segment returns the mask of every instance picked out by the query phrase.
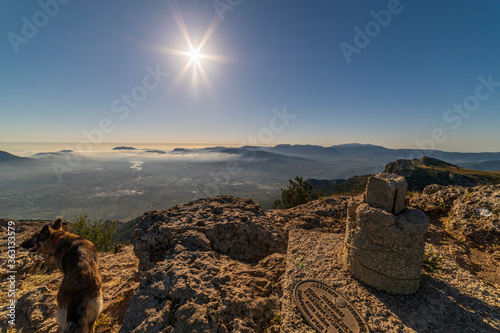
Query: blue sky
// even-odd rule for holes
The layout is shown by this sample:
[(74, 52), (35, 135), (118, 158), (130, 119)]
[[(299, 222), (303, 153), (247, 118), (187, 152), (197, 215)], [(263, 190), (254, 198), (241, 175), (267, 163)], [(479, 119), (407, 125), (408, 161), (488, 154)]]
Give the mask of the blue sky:
[[(393, 148), (432, 148), (454, 151), (500, 151), (500, 1), (326, 1), (284, 0), (262, 1), (239, 0), (203, 1), (92, 1), (42, 0), (38, 2), (6, 0), (0, 6), (1, 51), (0, 56), (0, 142), (76, 142), (90, 140), (97, 142), (214, 143), (237, 145), (252, 141), (267, 145), (281, 143), (330, 145), (353, 142), (377, 144)], [(193, 63), (180, 75), (190, 58), (186, 54), (189, 50), (182, 25), (194, 47), (198, 47), (209, 27), (214, 28), (200, 51), (199, 68)], [(276, 122), (276, 110), (283, 113), (284, 107), (291, 116), (285, 123)], [(122, 98), (129, 95), (129, 104)]]

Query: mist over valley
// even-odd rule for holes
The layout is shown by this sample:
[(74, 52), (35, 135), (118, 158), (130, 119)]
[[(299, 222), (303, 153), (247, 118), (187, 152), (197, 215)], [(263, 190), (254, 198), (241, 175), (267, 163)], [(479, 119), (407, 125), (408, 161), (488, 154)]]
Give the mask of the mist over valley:
[(232, 147), (220, 146), (197, 148), (173, 148), (155, 147), (139, 145), (127, 145), (105, 146), (90, 152), (80, 152), (69, 148), (38, 152), (17, 150), (14, 154), (2, 151), (0, 155), (0, 211), (2, 215), (17, 219), (53, 219), (57, 217), (69, 219), (76, 215), (84, 213), (100, 218), (127, 221), (136, 217), (149, 210), (166, 209), (174, 205), (199, 198), (225, 194), (253, 199), (261, 204), (264, 209), (269, 209), (289, 180), (297, 176), (315, 179), (346, 179), (355, 175), (374, 174), (383, 171), (387, 163), (400, 159), (419, 158), (425, 155), (435, 157), (460, 166), (479, 166), (484, 170), (499, 170), (500, 153), (458, 153), (439, 151), (423, 151), (408, 149), (390, 149), (373, 145), (349, 144), (326, 147), (314, 145), (277, 145), (273, 147), (254, 146)]

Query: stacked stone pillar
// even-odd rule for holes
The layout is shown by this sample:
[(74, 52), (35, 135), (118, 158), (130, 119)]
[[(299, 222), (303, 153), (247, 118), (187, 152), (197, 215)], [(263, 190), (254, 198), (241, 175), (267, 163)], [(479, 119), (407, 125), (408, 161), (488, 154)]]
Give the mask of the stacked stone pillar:
[(349, 205), (344, 256), (344, 264), (354, 277), (371, 286), (395, 294), (410, 294), (416, 292), (420, 283), (425, 241), (424, 236), (428, 227), (428, 217), (419, 209), (406, 209), (406, 195), (407, 185), (404, 177), (387, 173), (383, 173), (369, 178), (364, 203)]

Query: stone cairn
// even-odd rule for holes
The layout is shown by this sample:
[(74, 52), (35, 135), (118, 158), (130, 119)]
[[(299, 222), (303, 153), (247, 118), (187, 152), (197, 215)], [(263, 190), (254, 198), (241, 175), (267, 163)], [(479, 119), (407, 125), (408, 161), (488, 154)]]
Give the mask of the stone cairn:
[(417, 291), (420, 282), (425, 244), (424, 236), (428, 227), (428, 217), (419, 209), (406, 209), (406, 198), (407, 184), (404, 178), (394, 174), (382, 173), (369, 178), (366, 191), (364, 203), (351, 204), (348, 209), (348, 219), (346, 233), (344, 257), (344, 265), (354, 277), (370, 286), (380, 289), (392, 294), (411, 294)]

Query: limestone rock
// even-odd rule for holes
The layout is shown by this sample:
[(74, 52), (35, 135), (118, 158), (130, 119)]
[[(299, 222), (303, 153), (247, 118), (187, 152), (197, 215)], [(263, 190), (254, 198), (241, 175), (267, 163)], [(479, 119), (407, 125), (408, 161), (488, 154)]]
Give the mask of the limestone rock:
[(279, 209), (269, 210), (264, 213), (279, 227), (282, 232), (287, 234), (290, 230), (297, 229), (312, 229), (321, 230), (326, 232), (343, 233), (345, 232), (346, 211), (349, 203), (353, 200), (361, 202), (362, 196), (355, 198), (344, 196), (334, 196), (330, 197), (324, 197), (314, 201), (295, 207), (288, 209)]
[[(429, 215), (436, 217), (445, 217), (444, 227), (459, 240), (466, 242), (469, 246), (483, 248), (488, 248), (500, 243), (500, 185), (478, 186), (472, 187), (450, 186), (430, 185), (425, 188), (423, 193), (410, 198), (410, 205), (422, 209)], [(491, 214), (480, 214), (479, 210), (488, 210)]]
[(143, 215), (132, 236), (135, 254), (140, 260), (141, 283), (128, 305), (123, 325), (120, 332), (154, 332), (158, 331), (177, 332), (227, 332), (231, 331), (248, 332), (262, 332), (271, 322), (274, 310), (278, 305), (280, 289), (279, 280), (284, 270), (284, 255), (287, 244), (282, 233), (266, 215), (259, 205), (248, 199), (240, 199), (227, 196), (218, 196), (194, 201), (176, 206), (166, 211), (152, 211)]
[(282, 234), (267, 217), (261, 207), (250, 199), (241, 199), (228, 196), (220, 196), (212, 198), (201, 199), (176, 206), (168, 210), (146, 212), (142, 217), (131, 237), (131, 241), (134, 246), (134, 252), (140, 260), (139, 268), (143, 271), (153, 267), (157, 261), (162, 261), (169, 254), (186, 250), (214, 251), (218, 253), (225, 254), (234, 259), (250, 262), (255, 262), (275, 252), (285, 252), (286, 242)]
[(349, 216), (348, 225), (346, 233), (346, 251), (344, 259), (346, 267), (355, 277), (371, 286), (396, 294), (412, 294), (418, 289), (422, 267), (422, 262), (425, 245), (424, 236), (428, 226), (428, 218), (421, 210), (409, 209), (398, 215), (394, 215), (382, 209), (364, 203), (358, 205), (356, 211)]
[[(472, 188), (468, 193), (461, 196), (454, 201), (450, 211), (450, 219), (447, 228), (459, 238), (474, 246), (481, 247), (488, 247), (500, 244), (500, 184), (493, 186), (480, 186)], [(491, 213), (488, 214), (480, 214), (481, 209)]]
[(366, 203), (385, 210), (390, 213), (397, 214), (401, 213), (407, 207), (405, 202), (406, 198), (407, 185), (404, 177), (388, 173), (382, 173), (378, 175), (370, 177), (368, 181), (366, 193)]
[(16, 318), (16, 326), (35, 332), (41, 332), (54, 333), (58, 331), (58, 325), (55, 319), (56, 308), (55, 295), (53, 294), (57, 293), (57, 289), (56, 285), (60, 285), (61, 279), (59, 276), (48, 282), (50, 284), (37, 287), (29, 291), (19, 298), (16, 308), (16, 314), (20, 314)]
[(428, 215), (438, 218), (447, 215), (453, 206), (455, 201), (463, 195), (473, 192), (472, 188), (465, 187), (454, 185), (446, 186), (434, 184), (425, 187), (422, 193), (418, 195), (409, 197), (409, 205), (422, 210)]
[(275, 254), (262, 259), (256, 266), (234, 260), (225, 255), (219, 254), (213, 251), (184, 251), (177, 254), (169, 256), (142, 275), (140, 285), (130, 301), (125, 314), (125, 320), (120, 332), (158, 332), (166, 330), (168, 332), (228, 332), (236, 331), (249, 332), (262, 332), (264, 327), (271, 321), (279, 298), (279, 285), (280, 277), (284, 270), (284, 255)]

